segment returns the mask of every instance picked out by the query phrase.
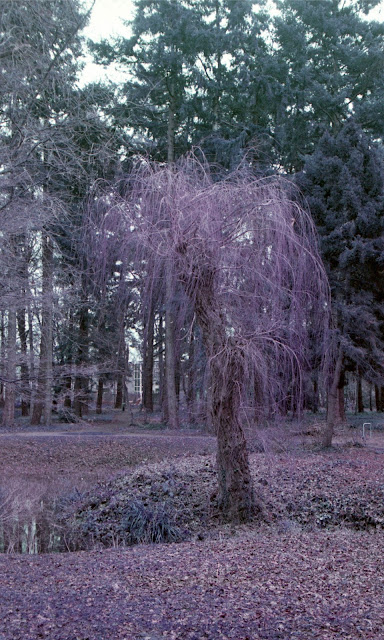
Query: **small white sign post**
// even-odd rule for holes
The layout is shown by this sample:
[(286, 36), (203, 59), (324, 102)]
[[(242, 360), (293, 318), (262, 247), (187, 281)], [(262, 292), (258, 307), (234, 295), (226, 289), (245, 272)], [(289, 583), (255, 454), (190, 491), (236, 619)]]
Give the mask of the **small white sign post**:
[(372, 435), (372, 423), (368, 422), (364, 422), (362, 426), (362, 439), (365, 440), (367, 431), (369, 428), (369, 437), (373, 436)]

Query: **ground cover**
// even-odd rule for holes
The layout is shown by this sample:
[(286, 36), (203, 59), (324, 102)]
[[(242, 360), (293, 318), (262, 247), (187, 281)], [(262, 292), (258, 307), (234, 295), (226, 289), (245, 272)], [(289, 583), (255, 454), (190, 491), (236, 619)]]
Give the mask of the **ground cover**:
[[(218, 521), (215, 505), (214, 438), (185, 431), (176, 435), (163, 430), (129, 429), (116, 420), (110, 425), (90, 424), (64, 431), (59, 428), (34, 434), (21, 429), (17, 434), (0, 434), (1, 495), (0, 518), (7, 516), (11, 504), (36, 506), (39, 495), (59, 493), (68, 497), (61, 506), (66, 524), (75, 535), (72, 548), (88, 549), (82, 552), (38, 555), (0, 554), (0, 640), (35, 640), (46, 637), (55, 640), (98, 640), (221, 639), (376, 639), (384, 639), (384, 439), (380, 430), (364, 442), (357, 431), (345, 430), (336, 437), (334, 450), (327, 452), (316, 449), (316, 430), (287, 430), (285, 442), (274, 429), (257, 435), (251, 442), (251, 472), (263, 509), (254, 525), (234, 527)], [(178, 543), (123, 546), (133, 540), (115, 534), (125, 517), (138, 517), (142, 526), (144, 513), (155, 513), (179, 532)]]

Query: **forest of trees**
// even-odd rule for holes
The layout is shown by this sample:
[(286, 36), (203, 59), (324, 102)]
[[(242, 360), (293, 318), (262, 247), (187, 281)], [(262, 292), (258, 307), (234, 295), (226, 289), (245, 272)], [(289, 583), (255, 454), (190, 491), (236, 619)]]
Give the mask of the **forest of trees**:
[[(68, 421), (83, 417), (91, 408), (101, 414), (105, 389), (113, 389), (115, 408), (123, 408), (129, 402), (127, 382), (132, 375), (131, 350), (141, 362), (143, 411), (159, 410), (168, 427), (197, 426), (217, 433), (222, 503), (227, 510), (252, 511), (252, 491), (247, 475), (246, 452), (242, 425), (328, 410), (323, 444), (331, 445), (334, 426), (345, 419), (345, 391), (354, 385), (356, 411), (384, 409), (384, 161), (382, 141), (384, 129), (384, 24), (369, 20), (369, 13), (379, 0), (276, 0), (276, 12), (268, 12), (263, 2), (243, 0), (136, 0), (134, 20), (122, 27), (119, 39), (88, 43), (83, 35), (93, 7), (76, 0), (0, 0), (0, 137), (0, 259), (2, 275), (0, 305), (0, 398), (3, 426), (11, 427), (20, 413), (33, 424), (50, 424), (53, 410)], [(83, 57), (88, 50), (103, 67), (113, 64), (122, 69), (122, 82), (84, 84)], [(231, 477), (227, 456), (243, 475)], [(243, 491), (234, 507), (230, 495)], [(159, 380), (154, 393), (155, 366)]]

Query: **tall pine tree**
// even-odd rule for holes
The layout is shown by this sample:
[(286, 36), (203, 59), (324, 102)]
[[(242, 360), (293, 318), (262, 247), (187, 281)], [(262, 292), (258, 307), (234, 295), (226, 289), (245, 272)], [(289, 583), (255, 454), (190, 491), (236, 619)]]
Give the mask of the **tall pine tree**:
[(330, 388), (330, 402), (335, 404), (328, 411), (328, 427), (324, 441), (327, 446), (331, 443), (333, 426), (337, 418), (337, 399), (332, 396), (342, 389), (343, 373), (348, 370), (358, 371), (376, 385), (384, 382), (384, 315), (383, 310), (384, 288), (384, 198), (383, 161), (381, 151), (362, 130), (360, 126), (352, 120), (347, 122), (335, 137), (326, 132), (321, 139), (313, 155), (306, 158), (304, 169), (296, 178), (306, 198), (320, 235), (321, 251), (330, 281), (337, 348), (335, 375)]

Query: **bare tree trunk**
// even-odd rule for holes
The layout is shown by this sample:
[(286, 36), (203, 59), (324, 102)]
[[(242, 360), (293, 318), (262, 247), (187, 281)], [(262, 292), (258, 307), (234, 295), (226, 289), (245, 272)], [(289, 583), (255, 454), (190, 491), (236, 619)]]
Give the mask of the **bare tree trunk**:
[(194, 323), (191, 328), (188, 349), (188, 361), (187, 374), (186, 395), (186, 399), (189, 421), (192, 424), (194, 424), (196, 420), (195, 401), (196, 396), (195, 373), (195, 346)]
[(26, 322), (25, 313), (25, 309), (20, 309), (17, 313), (17, 322), (20, 344), (22, 358), (21, 365), (21, 412), (22, 416), (28, 416), (30, 408), (30, 399), (29, 376), (28, 359)]
[(115, 401), (115, 409), (123, 409), (123, 399), (127, 365), (126, 364), (126, 350), (125, 333), (124, 314), (121, 310), (118, 320), (118, 333), (119, 337), (117, 359), (117, 367), (118, 371), (117, 376), (117, 381)]
[(175, 132), (176, 128), (175, 115), (175, 99), (173, 95), (170, 95), (170, 99), (168, 107), (168, 117), (167, 140), (167, 160), (170, 165), (175, 161)]
[(189, 287), (194, 290), (196, 316), (202, 330), (203, 339), (209, 362), (211, 386), (211, 412), (212, 422), (217, 438), (217, 463), (219, 490), (218, 501), (225, 518), (230, 521), (239, 522), (249, 521), (255, 514), (256, 510), (255, 496), (249, 467), (247, 446), (240, 419), (242, 401), (245, 390), (246, 380), (245, 359), (242, 347), (236, 343), (236, 339), (227, 336), (225, 328), (226, 324), (215, 294), (215, 271), (209, 267), (199, 265), (199, 276), (195, 278), (188, 275), (186, 279), (187, 291)]
[(103, 394), (104, 384), (104, 380), (102, 375), (99, 376), (97, 393), (96, 404), (96, 414), (102, 414)]
[(361, 374), (359, 370), (359, 368), (357, 368), (356, 377), (356, 407), (357, 413), (363, 413), (364, 411), (363, 397), (362, 386), (362, 381)]
[(72, 385), (72, 377), (69, 375), (65, 377), (65, 395), (63, 405), (65, 408), (70, 409), (72, 405), (71, 395)]
[(317, 414), (319, 409), (319, 396), (318, 381), (317, 372), (313, 381), (313, 405), (312, 407), (313, 413)]
[(165, 377), (166, 399), (166, 409), (167, 421), (171, 429), (179, 429), (178, 405), (175, 380), (175, 364), (176, 360), (175, 356), (174, 315), (171, 306), (174, 289), (172, 273), (172, 266), (168, 260), (166, 267), (166, 302), (165, 325)]
[(337, 392), (338, 402), (338, 411), (337, 424), (346, 424), (345, 401), (345, 395), (344, 391), (346, 382), (345, 372), (342, 367), (341, 371), (338, 386)]
[(16, 372), (16, 311), (11, 308), (8, 312), (7, 338), (6, 355), (6, 372), (5, 393), (2, 424), (6, 427), (10, 427), (14, 425), (15, 417), (15, 394)]
[(142, 401), (144, 409), (149, 412), (153, 412), (153, 379), (154, 357), (154, 330), (155, 316), (152, 304), (151, 307), (148, 311), (148, 315), (144, 329), (143, 367), (142, 368)]
[(0, 340), (1, 338), (0, 350), (1, 370), (2, 378), (0, 384), (0, 406), (3, 407), (4, 405), (4, 383), (3, 381), (5, 377), (5, 366), (6, 356), (5, 358), (6, 351), (5, 328), (4, 318), (5, 312), (1, 310), (0, 331)]
[(165, 384), (165, 360), (164, 355), (165, 351), (164, 342), (164, 330), (163, 319), (162, 315), (159, 316), (158, 335), (158, 350), (159, 372), (159, 400), (162, 413), (162, 419), (165, 423), (167, 419), (166, 412)]
[(53, 311), (52, 306), (53, 302), (52, 298), (53, 294), (53, 247), (51, 238), (45, 234), (42, 241), (42, 267), (43, 271), (42, 304), (42, 314), (39, 369), (36, 399), (34, 405), (31, 420), (31, 424), (35, 425), (40, 424), (42, 418), (45, 425), (49, 424), (51, 420), (52, 408), (53, 358)]
[(86, 364), (88, 356), (88, 307), (85, 302), (80, 309), (79, 318), (79, 326), (78, 341), (76, 361), (77, 370), (74, 385), (74, 393), (73, 408), (75, 415), (81, 418), (87, 409), (86, 390), (86, 377), (80, 370), (82, 365)]
[(339, 411), (339, 402), (338, 390), (342, 371), (343, 357), (343, 353), (341, 348), (339, 348), (339, 352), (336, 363), (332, 381), (328, 392), (327, 415), (327, 419), (325, 429), (324, 429), (322, 442), (323, 446), (327, 448), (331, 447), (334, 430), (335, 425), (338, 423)]

